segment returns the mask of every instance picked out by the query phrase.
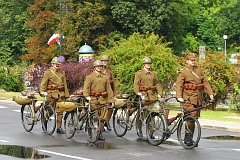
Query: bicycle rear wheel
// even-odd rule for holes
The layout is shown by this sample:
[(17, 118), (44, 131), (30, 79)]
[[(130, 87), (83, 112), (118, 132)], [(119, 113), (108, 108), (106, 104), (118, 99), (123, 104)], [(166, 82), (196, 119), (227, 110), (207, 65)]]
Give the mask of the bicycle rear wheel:
[(191, 116), (185, 116), (182, 121), (181, 120), (178, 126), (177, 133), (178, 139), (183, 147), (187, 149), (191, 149), (198, 145), (199, 142), (201, 137), (201, 127), (199, 121), (195, 118)]
[(146, 123), (147, 125), (146, 121), (149, 114), (149, 111), (145, 110), (140, 111), (139, 109), (136, 116), (136, 127), (137, 135), (143, 140), (147, 140), (147, 135), (146, 130), (147, 132), (146, 127), (147, 129)]
[(33, 111), (31, 107), (33, 107), (32, 105), (28, 104), (29, 105), (22, 106), (21, 111), (21, 117), (23, 126), (26, 131), (29, 132), (33, 129), (34, 126)]
[(128, 127), (128, 125), (127, 125), (129, 114), (128, 116), (127, 108), (118, 108), (120, 109), (115, 109), (113, 115), (113, 127), (115, 134), (119, 137), (121, 137), (125, 135), (127, 131)]
[(157, 113), (151, 113), (148, 118), (147, 121), (147, 134), (148, 142), (153, 145), (156, 146), (162, 143), (165, 139), (166, 124), (166, 120), (165, 119), (161, 114)]
[(65, 135), (68, 139), (71, 139), (74, 135), (76, 131), (76, 129), (78, 122), (78, 116), (76, 112), (75, 111), (73, 112), (67, 112), (64, 119)]
[(49, 135), (53, 134), (54, 130), (55, 132), (56, 124), (56, 114), (52, 106), (48, 105), (44, 105), (46, 106), (43, 106), (41, 113), (41, 119), (42, 127), (45, 133)]
[(88, 136), (88, 140), (91, 142), (96, 142), (98, 139), (100, 135), (100, 117), (96, 114), (92, 114), (87, 118), (86, 125), (86, 131)]

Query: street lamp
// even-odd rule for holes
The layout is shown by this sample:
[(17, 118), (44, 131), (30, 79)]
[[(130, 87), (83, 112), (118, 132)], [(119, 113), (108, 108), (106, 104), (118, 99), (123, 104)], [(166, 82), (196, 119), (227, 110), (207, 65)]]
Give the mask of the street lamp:
[(224, 35), (223, 37), (224, 41), (224, 47), (225, 57), (225, 61), (227, 56), (226, 49), (226, 41), (228, 37), (226, 36), (228, 35)]
[(60, 57), (62, 54), (62, 38), (63, 40), (62, 31), (62, 0), (60, 0), (60, 45), (59, 43), (60, 47)]
[[(60, 44), (59, 42), (60, 48), (60, 57), (62, 54), (62, 45), (64, 36), (62, 34), (62, 27), (63, 29), (62, 24), (62, 14), (63, 16), (62, 12), (63, 4), (63, 0), (60, 0), (60, 32), (59, 37), (60, 35), (59, 40)], [(69, 8), (66, 2), (64, 2), (64, 7), (65, 5), (64, 10), (67, 11), (69, 10)]]

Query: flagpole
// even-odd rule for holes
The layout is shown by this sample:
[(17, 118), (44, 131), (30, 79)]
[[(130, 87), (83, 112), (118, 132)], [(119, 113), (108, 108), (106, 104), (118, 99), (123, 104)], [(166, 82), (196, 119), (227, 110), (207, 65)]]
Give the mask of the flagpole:
[(62, 33), (62, 0), (60, 0), (60, 57), (62, 54), (62, 38), (63, 40)]

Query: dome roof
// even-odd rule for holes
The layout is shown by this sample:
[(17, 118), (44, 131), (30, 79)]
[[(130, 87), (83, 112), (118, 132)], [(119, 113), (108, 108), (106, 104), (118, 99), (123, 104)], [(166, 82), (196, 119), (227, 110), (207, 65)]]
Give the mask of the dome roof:
[(86, 45), (84, 45), (79, 49), (78, 53), (82, 54), (86, 54), (85, 53), (87, 54), (90, 53), (94, 53), (94, 51), (90, 46), (85, 44)]

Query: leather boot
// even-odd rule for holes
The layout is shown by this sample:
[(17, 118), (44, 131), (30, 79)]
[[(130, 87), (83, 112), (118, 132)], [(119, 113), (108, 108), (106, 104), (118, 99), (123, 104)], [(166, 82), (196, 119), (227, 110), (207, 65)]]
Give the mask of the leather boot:
[(60, 134), (65, 134), (65, 131), (61, 128), (62, 124), (62, 122), (63, 114), (59, 113), (57, 113), (57, 133)]
[(193, 133), (185, 133), (184, 142), (187, 146), (189, 146), (193, 145), (192, 134)]
[(104, 127), (104, 123), (105, 122), (101, 121), (99, 127), (98, 128), (99, 136), (98, 140), (104, 140), (106, 139), (102, 136), (102, 132)]
[(104, 125), (107, 129), (107, 130), (111, 131), (112, 129), (109, 122), (105, 122)]
[(102, 135), (101, 133), (98, 138), (98, 140), (105, 140), (105, 139)]
[(57, 131), (55, 131), (59, 134), (65, 134), (65, 131), (61, 128), (57, 128)]

